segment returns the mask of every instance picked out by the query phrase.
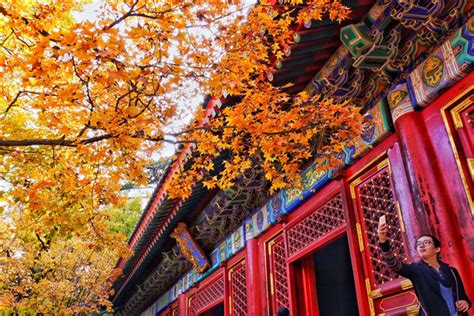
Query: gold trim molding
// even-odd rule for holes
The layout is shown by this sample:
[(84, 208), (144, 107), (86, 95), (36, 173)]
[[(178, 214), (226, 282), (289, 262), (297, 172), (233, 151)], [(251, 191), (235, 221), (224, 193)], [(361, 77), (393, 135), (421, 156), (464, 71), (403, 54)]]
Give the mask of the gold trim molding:
[(402, 289), (404, 290), (412, 288), (413, 286), (412, 282), (408, 279), (402, 280), (400, 284)]

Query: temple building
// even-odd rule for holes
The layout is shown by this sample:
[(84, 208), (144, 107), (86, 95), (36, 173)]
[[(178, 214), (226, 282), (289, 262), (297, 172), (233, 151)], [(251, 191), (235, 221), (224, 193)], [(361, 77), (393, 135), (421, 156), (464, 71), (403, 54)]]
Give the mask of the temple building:
[[(436, 234), (442, 242), (442, 259), (459, 270), (470, 298), (474, 298), (474, 75), (474, 6), (471, 0), (428, 1), (414, 0), (346, 0), (342, 3), (352, 9), (351, 18), (341, 24), (328, 21), (315, 21), (294, 26), (294, 43), (287, 48), (284, 59), (275, 61), (274, 70), (267, 79), (280, 87), (292, 81), (291, 94), (306, 90), (310, 95), (316, 93), (339, 100), (352, 99), (373, 123), (353, 147), (343, 149), (338, 158), (344, 162), (344, 169), (323, 171), (312, 162), (302, 171), (303, 187), (283, 190), (272, 195), (266, 189), (266, 180), (257, 168), (243, 174), (232, 190), (206, 189), (202, 183), (195, 183), (190, 197), (184, 200), (167, 198), (165, 184), (176, 172), (177, 164), (169, 164), (128, 242), (134, 255), (118, 263), (125, 275), (114, 284), (114, 306), (120, 315), (275, 315), (278, 308), (287, 307), (292, 315), (418, 315), (419, 307), (412, 283), (391, 271), (383, 261), (378, 245), (377, 228), (379, 217), (385, 214), (391, 243), (398, 256), (409, 262), (418, 260), (416, 237), (423, 233)], [(204, 105), (211, 120), (224, 106), (232, 106), (232, 99), (208, 97)]]

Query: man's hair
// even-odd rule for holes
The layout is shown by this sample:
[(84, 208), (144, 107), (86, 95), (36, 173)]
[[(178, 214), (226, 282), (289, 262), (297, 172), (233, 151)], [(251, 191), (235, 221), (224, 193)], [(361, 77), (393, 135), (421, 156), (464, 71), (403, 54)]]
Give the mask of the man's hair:
[(433, 235), (429, 234), (424, 234), (420, 235), (417, 239), (417, 241), (422, 237), (430, 237), (432, 239), (434, 247), (436, 248), (440, 248), (441, 247), (441, 243), (437, 237)]

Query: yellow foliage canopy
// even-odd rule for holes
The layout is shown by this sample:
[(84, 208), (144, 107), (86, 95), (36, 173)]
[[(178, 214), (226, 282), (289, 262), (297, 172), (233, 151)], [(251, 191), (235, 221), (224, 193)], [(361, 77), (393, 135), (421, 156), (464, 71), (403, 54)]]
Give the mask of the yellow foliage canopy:
[[(117, 258), (127, 255), (125, 238), (109, 230), (104, 205), (119, 203), (120, 184), (128, 180), (140, 184), (147, 182), (144, 167), (151, 163), (151, 155), (160, 149), (169, 136), (177, 136), (176, 142), (197, 144), (193, 167), (174, 178), (168, 195), (187, 197), (194, 181), (205, 181), (206, 186), (230, 187), (241, 173), (257, 164), (261, 165), (274, 191), (296, 181), (301, 163), (310, 157), (315, 136), (329, 133), (331, 142), (320, 148), (320, 153), (332, 154), (361, 131), (361, 117), (352, 106), (302, 94), (292, 96), (268, 83), (265, 75), (270, 69), (270, 56), (279, 56), (292, 38), (291, 24), (325, 18), (341, 21), (350, 11), (336, 0), (314, 0), (301, 9), (301, 1), (289, 1), (278, 9), (264, 1), (250, 7), (238, 1), (216, 0), (181, 0), (177, 1), (115, 0), (102, 1), (98, 16), (91, 22), (76, 19), (84, 3), (76, 1), (27, 1), (5, 0), (0, 5), (0, 174), (5, 208), (0, 223), (0, 308), (31, 308), (38, 312), (59, 313), (89, 312), (109, 304), (110, 284), (118, 272), (113, 270)], [(240, 99), (235, 106), (224, 109), (216, 119), (203, 126), (195, 125), (203, 117), (199, 117), (181, 133), (170, 135), (170, 127), (194, 109), (187, 102), (204, 91), (216, 96), (229, 94)], [(211, 179), (205, 173), (213, 169), (212, 158), (224, 151), (231, 153), (222, 173)], [(289, 14), (297, 6), (298, 14)]]

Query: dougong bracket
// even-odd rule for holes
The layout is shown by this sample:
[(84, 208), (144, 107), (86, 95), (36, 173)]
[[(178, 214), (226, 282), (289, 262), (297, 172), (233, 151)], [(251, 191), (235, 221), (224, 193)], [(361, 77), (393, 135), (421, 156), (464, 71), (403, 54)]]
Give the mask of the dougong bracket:
[(181, 251), (186, 258), (192, 263), (194, 268), (197, 272), (201, 274), (211, 266), (208, 260), (205, 256), (203, 252), (190, 234), (185, 223), (179, 223), (171, 235), (172, 238), (176, 239)]

